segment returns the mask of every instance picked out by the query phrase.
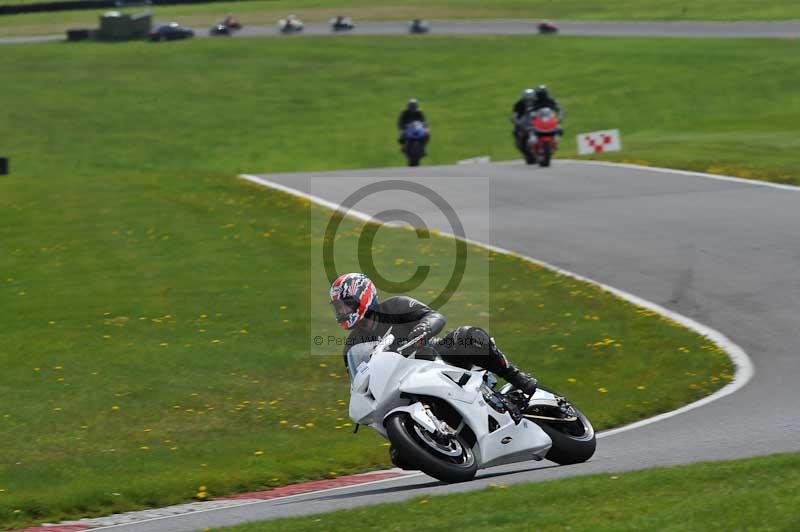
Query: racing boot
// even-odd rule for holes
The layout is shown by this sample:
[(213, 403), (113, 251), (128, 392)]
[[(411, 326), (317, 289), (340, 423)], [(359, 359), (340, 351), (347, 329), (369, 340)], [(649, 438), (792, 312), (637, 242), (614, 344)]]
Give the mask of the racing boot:
[(513, 365), (509, 365), (508, 373), (501, 375), (515, 388), (504, 395), (509, 412), (517, 425), (519, 423), (528, 406), (529, 399), (537, 389), (537, 380), (529, 375), (521, 371)]
[(497, 346), (493, 338), (490, 339), (490, 348), (491, 356), (499, 365), (501, 370), (499, 374), (516, 389), (528, 396), (533, 395), (537, 388), (537, 380), (530, 375), (521, 371), (515, 366), (509, 362), (507, 358), (504, 354)]
[(506, 411), (508, 412), (515, 424), (519, 424), (522, 420), (526, 401), (524, 397), (518, 397), (515, 395), (521, 395), (515, 390), (514, 390), (508, 394), (501, 395), (502, 401)]

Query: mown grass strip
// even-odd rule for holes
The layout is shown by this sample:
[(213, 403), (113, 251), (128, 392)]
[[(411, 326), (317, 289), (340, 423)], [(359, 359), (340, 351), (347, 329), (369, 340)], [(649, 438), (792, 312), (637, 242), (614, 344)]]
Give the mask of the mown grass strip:
[(751, 530), (755, 531), (796, 530), (800, 524), (797, 509), (800, 505), (800, 477), (795, 473), (800, 465), (800, 455), (791, 454), (727, 462), (713, 462), (628, 473), (603, 474), (542, 483), (509, 486), (499, 483), (483, 491), (445, 496), (419, 497), (402, 504), (387, 504), (293, 519), (269, 521), (225, 529), (234, 532), (251, 532), (324, 530), (328, 531), (351, 530), (355, 524), (363, 531), (435, 531), (449, 529), (469, 531), (495, 530), (506, 531), (539, 529), (558, 531), (676, 530), (687, 531), (730, 530)]
[[(419, 97), (435, 131), (427, 164), (440, 164), (484, 154), (503, 160), (517, 157), (510, 138), (509, 109), (523, 87), (546, 82), (567, 110), (562, 157), (575, 156), (574, 134), (617, 126), (622, 131), (624, 152), (603, 156), (605, 160), (623, 160), (799, 184), (797, 123), (800, 119), (800, 101), (793, 97), (794, 73), (800, 66), (800, 41), (665, 40), (507, 37), (410, 39), (354, 37), (330, 38), (212, 40), (151, 45), (48, 44), (4, 47), (0, 65), (8, 75), (0, 88), (2, 101), (13, 102), (0, 126), (4, 155), (10, 157), (12, 170), (21, 175), (41, 175), (57, 167), (62, 175), (94, 177), (120, 173), (139, 176), (163, 174), (199, 175), (385, 166), (404, 163), (394, 140), (394, 119), (407, 97)], [(742, 88), (759, 78), (759, 101), (755, 109), (742, 99)], [(547, 58), (547, 71), (537, 68), (535, 57)]]

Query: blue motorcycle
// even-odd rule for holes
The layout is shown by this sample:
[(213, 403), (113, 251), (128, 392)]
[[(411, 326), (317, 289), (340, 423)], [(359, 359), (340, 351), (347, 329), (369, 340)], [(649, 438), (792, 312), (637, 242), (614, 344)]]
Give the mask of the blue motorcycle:
[(403, 152), (406, 156), (408, 161), (408, 165), (414, 167), (419, 165), (421, 159), (426, 155), (425, 148), (429, 138), (429, 131), (425, 123), (418, 121), (414, 121), (406, 126), (403, 132)]

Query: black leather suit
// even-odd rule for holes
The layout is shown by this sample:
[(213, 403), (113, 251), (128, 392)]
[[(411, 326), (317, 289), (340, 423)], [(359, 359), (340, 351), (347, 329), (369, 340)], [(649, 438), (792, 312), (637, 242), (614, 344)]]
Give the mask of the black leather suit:
[[(445, 362), (468, 370), (474, 365), (479, 366), (507, 379), (518, 371), (497, 348), (483, 329), (465, 326), (449, 331), (441, 338), (433, 338), (444, 329), (446, 321), (444, 316), (415, 299), (405, 296), (388, 298), (371, 309), (351, 332), (346, 341), (343, 351), (344, 360), (347, 365), (347, 353), (352, 346), (360, 343), (377, 341), (386, 334), (390, 327), (395, 339), (389, 350), (395, 350), (421, 333), (425, 334), (427, 346), (417, 350), (416, 358), (425, 358), (425, 349), (432, 349), (442, 357)], [(403, 354), (410, 354), (415, 349), (409, 348)]]

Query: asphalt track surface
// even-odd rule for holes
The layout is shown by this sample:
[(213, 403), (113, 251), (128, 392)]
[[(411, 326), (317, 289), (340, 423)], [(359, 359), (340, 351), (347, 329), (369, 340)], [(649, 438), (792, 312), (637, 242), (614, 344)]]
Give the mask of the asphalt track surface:
[[(786, 22), (608, 22), (554, 21), (559, 26), (561, 35), (570, 36), (635, 37), (674, 37), (678, 38), (695, 37), (728, 38), (796, 38), (800, 36), (800, 21)], [(275, 37), (296, 38), (303, 35), (326, 36), (371, 35), (409, 35), (407, 22), (370, 22), (356, 24), (355, 30), (344, 32), (333, 32), (328, 24), (308, 24), (301, 33), (282, 35), (276, 26), (246, 26), (240, 31), (235, 33), (235, 37)], [(536, 35), (538, 20), (486, 20), (482, 21), (432, 21), (430, 35)], [(65, 40), (65, 34), (40, 36), (0, 38), (0, 44), (47, 42)], [(194, 28), (197, 37), (208, 38), (208, 28)], [(425, 35), (413, 35), (419, 39)]]
[[(159, 520), (107, 529), (131, 531), (181, 531), (266, 519), (302, 515), (430, 495), (480, 489), (492, 483), (535, 482), (591, 473), (618, 472), (711, 460), (733, 459), (774, 453), (800, 451), (800, 396), (795, 385), (800, 376), (797, 335), (800, 324), (800, 190), (739, 180), (716, 179), (688, 173), (558, 160), (547, 170), (516, 163), (387, 169), (307, 174), (266, 175), (263, 179), (338, 203), (343, 200), (342, 177), (365, 176), (375, 180), (400, 179), (431, 185), (444, 178), (489, 179), (491, 195), (491, 243), (550, 263), (636, 295), (719, 330), (748, 352), (756, 369), (752, 379), (740, 390), (696, 409), (628, 431), (607, 435), (599, 440), (596, 455), (586, 464), (560, 467), (548, 462), (527, 462), (480, 471), (476, 481), (448, 486), (421, 474), (400, 479)], [(379, 198), (375, 204), (355, 206), (370, 215), (398, 206)], [(468, 227), (471, 216), (484, 216), (468, 209), (458, 212)], [(449, 226), (430, 226), (451, 233)]]

